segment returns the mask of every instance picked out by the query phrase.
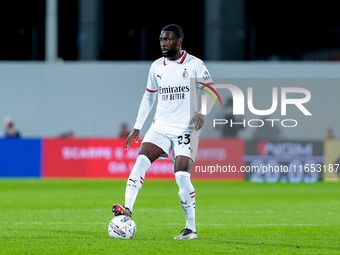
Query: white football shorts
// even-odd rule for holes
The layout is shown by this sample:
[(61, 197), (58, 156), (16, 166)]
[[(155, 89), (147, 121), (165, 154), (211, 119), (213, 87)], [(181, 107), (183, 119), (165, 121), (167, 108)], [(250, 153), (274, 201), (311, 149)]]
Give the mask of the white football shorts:
[(168, 158), (168, 157), (172, 148), (173, 149), (172, 162), (174, 163), (177, 156), (186, 156), (190, 158), (194, 161), (196, 156), (198, 147), (200, 130), (196, 131), (192, 130), (191, 132), (189, 128), (183, 128), (164, 126), (166, 125), (154, 121), (143, 139), (142, 143), (147, 142), (154, 144), (162, 149), (165, 152), (159, 158)]

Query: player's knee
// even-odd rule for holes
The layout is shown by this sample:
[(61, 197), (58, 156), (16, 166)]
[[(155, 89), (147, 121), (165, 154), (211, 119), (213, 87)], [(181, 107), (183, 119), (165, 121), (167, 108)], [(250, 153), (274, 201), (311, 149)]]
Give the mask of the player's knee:
[(160, 148), (155, 145), (148, 143), (143, 143), (139, 152), (139, 155), (143, 155), (147, 157), (150, 161), (152, 163), (159, 157), (164, 153)]
[(183, 156), (178, 156), (176, 157), (175, 166), (175, 172), (179, 172), (181, 171), (190, 173), (192, 168), (193, 162), (189, 157)]
[(192, 169), (187, 168), (189, 167), (177, 168), (175, 167), (174, 171), (175, 173), (180, 172), (186, 172), (190, 174), (191, 170)]

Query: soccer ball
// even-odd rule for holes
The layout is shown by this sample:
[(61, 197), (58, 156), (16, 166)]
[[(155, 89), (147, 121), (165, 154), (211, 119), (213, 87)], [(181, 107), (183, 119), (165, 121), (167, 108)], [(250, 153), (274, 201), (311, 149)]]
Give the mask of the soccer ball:
[(136, 230), (136, 225), (134, 221), (129, 217), (124, 215), (120, 215), (115, 217), (110, 221), (110, 222), (108, 226), (108, 231), (109, 235), (111, 238), (122, 239), (131, 239), (135, 236)]

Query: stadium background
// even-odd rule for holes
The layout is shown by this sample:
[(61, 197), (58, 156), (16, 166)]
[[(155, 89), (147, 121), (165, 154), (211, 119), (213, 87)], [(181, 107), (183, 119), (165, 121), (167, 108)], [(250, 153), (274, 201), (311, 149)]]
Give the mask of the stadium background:
[[(12, 116), (16, 126), (20, 131), (24, 140), (16, 141), (0, 140), (1, 152), (1, 176), (44, 176), (49, 161), (53, 166), (76, 160), (67, 169), (77, 169), (75, 176), (80, 176), (84, 165), (95, 165), (95, 161), (108, 160), (101, 167), (95, 166), (102, 177), (116, 177), (108, 173), (114, 164), (123, 160), (124, 164), (128, 164), (123, 152), (115, 158), (115, 151), (123, 145), (121, 140), (104, 140), (116, 138), (124, 122), (132, 129), (141, 97), (144, 91), (149, 67), (152, 61), (160, 56), (157, 37), (162, 27), (169, 23), (179, 23), (185, 30), (184, 49), (204, 60), (213, 77), (241, 80), (245, 79), (243, 83), (256, 89), (255, 104), (260, 107), (267, 107), (271, 102), (268, 98), (268, 87), (260, 85), (272, 82), (278, 87), (296, 85), (301, 77), (304, 82), (300, 87), (308, 88), (313, 96), (308, 105), (313, 117), (301, 119), (298, 128), (277, 127), (278, 136), (259, 135), (254, 128), (247, 127), (238, 131), (234, 139), (240, 139), (238, 164), (250, 163), (247, 156), (257, 154), (256, 150), (247, 153), (247, 143), (266, 141), (285, 147), (280, 155), (274, 156), (276, 164), (281, 164), (277, 157), (293, 157), (285, 154), (296, 147), (314, 144), (310, 155), (295, 155), (302, 163), (312, 156), (319, 157), (312, 162), (323, 163), (325, 133), (330, 128), (336, 136), (340, 133), (340, 127), (336, 112), (340, 105), (338, 98), (339, 59), (340, 25), (331, 1), (320, 5), (300, 1), (292, 10), (288, 2), (274, 4), (269, 1), (210, 1), (184, 1), (174, 18), (157, 5), (156, 9), (150, 9), (150, 5), (135, 1), (133, 5), (122, 2), (85, 0), (75, 1), (38, 0), (32, 2), (22, 1), (1, 2), (1, 23), (3, 39), (0, 44), (0, 75), (1, 79), (0, 116)], [(211, 153), (222, 147), (226, 156), (220, 163), (229, 163), (232, 147), (228, 148), (228, 135), (222, 136), (223, 131), (206, 124), (202, 132), (202, 140), (215, 139), (205, 153)], [(64, 159), (63, 149), (83, 152), (77, 159)], [(215, 108), (208, 118), (207, 123), (224, 113), (224, 108)], [(75, 136), (75, 140), (52, 141), (68, 132)], [(47, 150), (53, 142), (61, 144), (53, 154)], [(109, 146), (110, 155), (105, 158), (100, 154), (105, 146)], [(165, 171), (167, 177), (172, 175), (168, 164)], [(26, 162), (35, 166), (27, 169)], [(154, 110), (146, 122), (150, 123)], [(227, 101), (227, 96), (222, 96), (223, 102)], [(33, 150), (26, 144), (32, 144)], [(142, 134), (147, 130), (147, 123)]]
[[(166, 254), (236, 254), (339, 254), (340, 204), (339, 172), (321, 173), (309, 171), (312, 163), (326, 166), (340, 164), (339, 86), (340, 70), (340, 23), (336, 1), (203, 0), (174, 2), (93, 0), (13, 0), (0, 2), (0, 136), (4, 128), (2, 120), (10, 115), (21, 135), (20, 139), (0, 139), (0, 254), (112, 254), (112, 252)], [(271, 103), (271, 87), (302, 87), (311, 91), (312, 98), (306, 105), (313, 115), (305, 118), (296, 107), (288, 108), (289, 116), (283, 117), (278, 109), (270, 118), (295, 118), (300, 124), (295, 128), (245, 128), (238, 130), (211, 127), (212, 118), (224, 118), (227, 111), (229, 94), (221, 94), (223, 106), (216, 106), (208, 117), (202, 132), (196, 165), (200, 167), (221, 165), (242, 166), (303, 166), (303, 171), (285, 173), (269, 171), (264, 173), (191, 173), (197, 194), (196, 217), (199, 239), (192, 242), (176, 242), (172, 239), (183, 227), (184, 215), (177, 196), (178, 188), (173, 177), (173, 166), (169, 159), (156, 161), (148, 171), (147, 178), (136, 202), (133, 218), (137, 225), (136, 237), (129, 241), (111, 240), (107, 234), (107, 226), (112, 217), (110, 210), (113, 203), (123, 203), (126, 178), (134, 163), (140, 144), (132, 143), (128, 151), (124, 150), (125, 138), (118, 138), (123, 122), (132, 129), (145, 86), (151, 62), (160, 56), (158, 38), (160, 30), (169, 23), (177, 23), (183, 27), (185, 34), (183, 48), (204, 61), (214, 79), (222, 78), (238, 86), (245, 92), (246, 87), (254, 86), (254, 107), (267, 110)], [(153, 109), (142, 132), (144, 136), (154, 113)], [(262, 117), (251, 115), (248, 110), (243, 118), (252, 119)], [(329, 130), (333, 131), (333, 137), (329, 138)], [(237, 135), (230, 137), (235, 130)]]

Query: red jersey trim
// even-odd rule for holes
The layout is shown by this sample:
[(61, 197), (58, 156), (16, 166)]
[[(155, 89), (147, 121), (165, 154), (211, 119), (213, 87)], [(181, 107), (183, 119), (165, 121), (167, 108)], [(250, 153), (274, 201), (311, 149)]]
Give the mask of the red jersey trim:
[(178, 63), (182, 64), (184, 61), (187, 55), (187, 52), (185, 52), (180, 62)]
[(149, 92), (153, 93), (158, 91), (158, 89), (156, 90), (151, 90), (147, 88), (146, 90)]
[[(184, 61), (187, 55), (187, 54), (186, 50), (181, 58), (179, 62), (177, 59), (177, 63), (178, 63), (182, 64)], [(167, 65), (167, 62), (165, 57), (163, 57), (163, 62), (164, 66)]]

